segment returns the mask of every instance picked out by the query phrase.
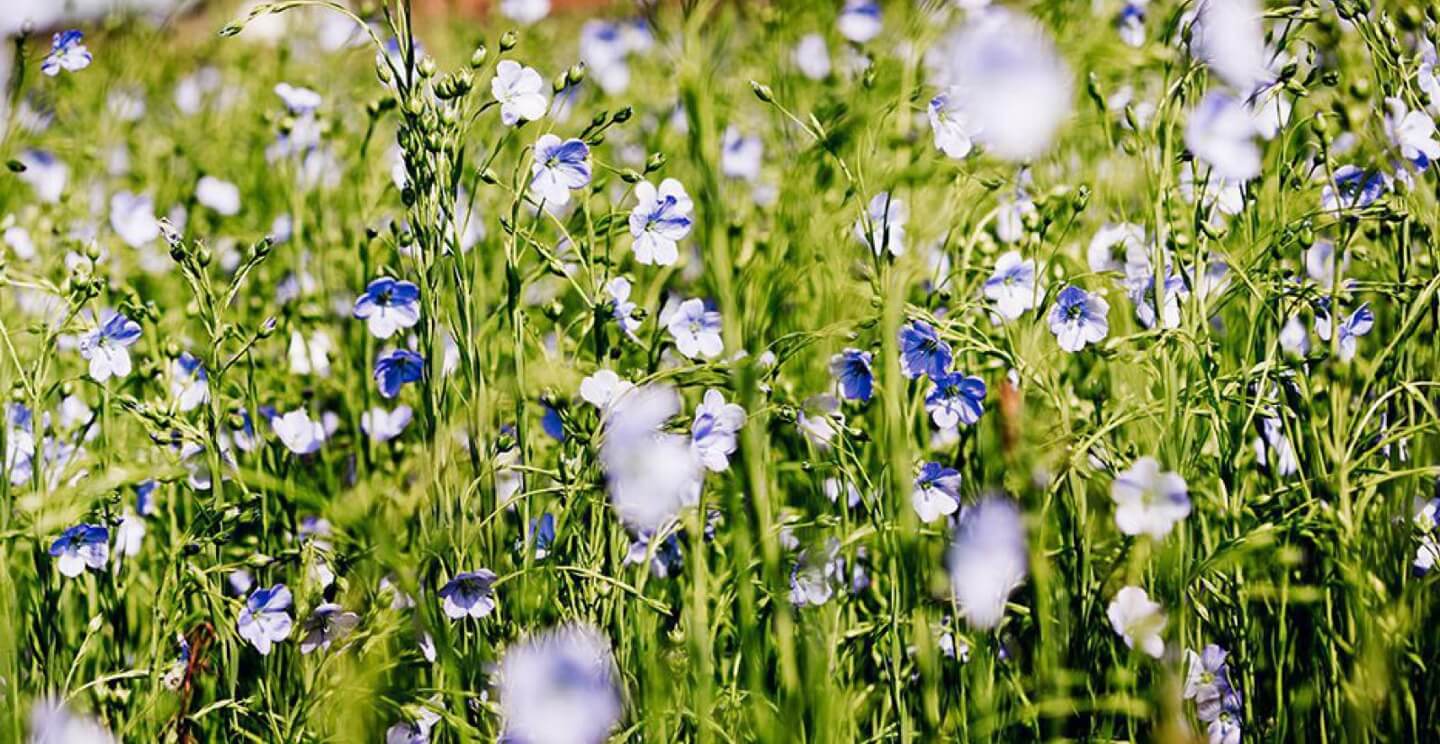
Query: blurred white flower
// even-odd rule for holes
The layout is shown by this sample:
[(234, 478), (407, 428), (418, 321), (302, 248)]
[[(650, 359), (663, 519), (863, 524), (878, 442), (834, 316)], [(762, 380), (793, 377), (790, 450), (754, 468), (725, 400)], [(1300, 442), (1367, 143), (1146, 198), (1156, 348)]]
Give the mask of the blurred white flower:
[(1024, 580), (1027, 572), (1028, 554), (1024, 527), (1019, 510), (1013, 501), (1003, 496), (991, 496), (962, 511), (948, 557), (950, 580), (958, 611), (974, 629), (988, 630), (998, 625), (1003, 618), (1009, 594)]
[(1261, 171), (1261, 152), (1254, 140), (1256, 134), (1252, 117), (1240, 101), (1225, 94), (1211, 91), (1190, 115), (1185, 134), (1185, 143), (1194, 155), (1212, 167), (1214, 173), (1225, 179), (1244, 181), (1258, 176)]
[(1073, 82), (1071, 72), (1056, 49), (1047, 31), (1029, 16), (998, 8), (975, 14), (959, 31), (940, 44), (938, 55), (943, 61), (939, 84), (953, 85), (955, 103), (975, 133), (975, 137), (994, 156), (1013, 161), (1031, 160), (1045, 153), (1071, 112)]
[(616, 671), (608, 639), (594, 626), (577, 623), (556, 628), (530, 637), (508, 648), (499, 666), (498, 693), (503, 729), (500, 741), (530, 744), (597, 744), (607, 740), (623, 711)]
[(1261, 9), (1253, 0), (1205, 0), (1196, 12), (1191, 29), (1191, 41), (1192, 53), (1203, 61), (1224, 80), (1238, 90), (1248, 92), (1266, 75), (1264, 32)]

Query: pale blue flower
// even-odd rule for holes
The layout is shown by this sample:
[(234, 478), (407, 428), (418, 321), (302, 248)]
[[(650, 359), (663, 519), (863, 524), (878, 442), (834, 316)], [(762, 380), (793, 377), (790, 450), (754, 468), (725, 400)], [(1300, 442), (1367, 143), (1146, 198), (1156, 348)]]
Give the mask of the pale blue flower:
[(92, 60), (92, 56), (83, 43), (83, 33), (77, 30), (72, 29), (53, 34), (51, 51), (42, 62), (41, 69), (46, 76), (55, 77), (63, 70), (74, 72), (88, 67)]
[(238, 618), (237, 629), (240, 636), (251, 643), (263, 655), (269, 655), (273, 644), (285, 640), (291, 633), (293, 621), (288, 611), (292, 605), (291, 591), (282, 583), (269, 587), (255, 590), (248, 599)]
[(959, 489), (961, 477), (958, 471), (935, 462), (925, 462), (914, 480), (914, 488), (912, 492), (912, 505), (922, 522), (929, 523), (941, 517), (955, 513), (960, 505)]
[(584, 188), (591, 181), (590, 151), (587, 145), (579, 139), (562, 140), (554, 134), (544, 134), (535, 143), (530, 188), (545, 205), (557, 207), (567, 204), (570, 199), (570, 190)]
[(497, 605), (494, 594), (493, 585), (497, 577), (492, 571), (483, 568), (475, 571), (459, 573), (441, 588), (439, 595), (442, 599), (442, 608), (447, 617), (457, 620), (467, 617), (482, 618), (493, 612)]
[[(1337, 329), (1339, 336), (1339, 357), (1341, 361), (1350, 361), (1357, 351), (1358, 338), (1367, 334), (1373, 329), (1375, 318), (1367, 303), (1362, 303), (1352, 314), (1342, 317)], [(1315, 304), (1315, 329), (1320, 338), (1328, 343), (1332, 335), (1330, 305), (1328, 297), (1322, 297)]]
[(133, 368), (128, 348), (139, 340), (141, 333), (140, 325), (119, 312), (107, 310), (102, 315), (100, 324), (94, 331), (82, 338), (79, 347), (81, 356), (89, 362), (89, 375), (97, 382), (103, 383), (112, 377), (121, 378), (127, 377)]
[(678, 258), (677, 242), (689, 234), (693, 224), (693, 203), (680, 182), (668, 177), (657, 188), (646, 180), (635, 185), (637, 204), (629, 216), (629, 228), (634, 241), (632, 249), (638, 262), (644, 264), (673, 265)]
[(1089, 344), (1098, 343), (1108, 335), (1108, 303), (1098, 295), (1092, 295), (1071, 284), (1060, 291), (1048, 317), (1050, 328), (1062, 349), (1071, 352), (1079, 351)]

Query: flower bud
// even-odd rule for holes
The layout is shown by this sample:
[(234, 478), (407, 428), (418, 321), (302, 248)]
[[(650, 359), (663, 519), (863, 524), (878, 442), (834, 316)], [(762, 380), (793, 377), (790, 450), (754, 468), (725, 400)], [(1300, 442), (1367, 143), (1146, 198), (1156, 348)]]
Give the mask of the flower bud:
[(513, 30), (509, 30), (502, 35), (499, 41), (500, 50), (503, 52), (513, 49), (518, 43), (518, 36), (517, 32)]
[(750, 83), (752, 90), (758, 99), (766, 103), (772, 103), (774, 98), (772, 89), (767, 85), (751, 80)]

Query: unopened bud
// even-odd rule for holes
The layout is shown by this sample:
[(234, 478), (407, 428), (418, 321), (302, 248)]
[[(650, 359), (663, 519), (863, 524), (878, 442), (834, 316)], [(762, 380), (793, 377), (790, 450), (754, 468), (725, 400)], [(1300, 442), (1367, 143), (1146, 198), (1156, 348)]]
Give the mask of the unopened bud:
[(757, 98), (766, 103), (770, 103), (774, 101), (773, 92), (769, 86), (753, 80), (751, 80), (750, 85)]

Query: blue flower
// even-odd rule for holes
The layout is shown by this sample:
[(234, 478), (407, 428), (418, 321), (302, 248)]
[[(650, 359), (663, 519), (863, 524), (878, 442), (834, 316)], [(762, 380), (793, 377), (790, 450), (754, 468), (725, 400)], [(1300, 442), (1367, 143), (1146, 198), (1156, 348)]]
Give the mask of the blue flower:
[(274, 643), (285, 640), (291, 632), (293, 621), (288, 611), (292, 604), (292, 593), (283, 583), (269, 587), (255, 590), (248, 599), (238, 618), (237, 629), (240, 636), (251, 643), (263, 655), (268, 655)]
[(52, 77), (57, 76), (62, 69), (73, 72), (83, 69), (91, 64), (92, 56), (83, 43), (83, 33), (77, 30), (71, 29), (53, 35), (51, 50), (42, 63), (41, 69), (44, 74)]
[(830, 371), (838, 380), (842, 396), (848, 400), (868, 402), (872, 396), (873, 386), (872, 355), (868, 352), (852, 348), (848, 348), (832, 357), (830, 363)]
[(936, 426), (942, 429), (950, 429), (960, 423), (971, 425), (977, 422), (983, 412), (982, 404), (987, 391), (983, 380), (975, 376), (965, 376), (957, 371), (933, 378), (934, 385), (925, 400), (925, 406)]
[(693, 203), (680, 182), (668, 177), (657, 188), (647, 181), (640, 182), (634, 187), (638, 203), (629, 216), (629, 226), (634, 242), (632, 249), (638, 262), (643, 264), (672, 265), (678, 258), (677, 242), (691, 232)]
[(366, 320), (369, 331), (377, 338), (386, 339), (402, 329), (413, 327), (420, 319), (419, 288), (413, 283), (382, 276), (370, 282), (365, 291), (357, 300), (353, 309), (353, 317)]
[(1108, 303), (1097, 295), (1092, 295), (1077, 287), (1070, 285), (1061, 290), (1049, 315), (1049, 326), (1063, 350), (1072, 352), (1081, 350), (1088, 344), (1101, 342), (1108, 334)]
[(497, 576), (487, 568), (471, 572), (461, 572), (443, 586), (439, 593), (443, 601), (442, 608), (447, 617), (458, 620), (466, 617), (483, 618), (492, 612), (496, 606), (493, 589), (493, 584)]
[(79, 348), (81, 356), (89, 362), (89, 374), (95, 381), (103, 383), (112, 377), (123, 378), (130, 374), (132, 366), (128, 348), (140, 339), (141, 331), (139, 324), (120, 313), (107, 310), (102, 315), (102, 320), (97, 329), (81, 339)]
[(915, 379), (924, 374), (933, 378), (945, 375), (952, 361), (952, 353), (948, 344), (941, 340), (932, 326), (922, 320), (915, 320), (901, 329), (899, 334), (902, 372), (908, 379)]
[(141, 482), (136, 487), (136, 509), (139, 514), (143, 516), (153, 516), (156, 512), (156, 506), (154, 494), (157, 484), (153, 479)]
[(49, 554), (56, 559), (57, 567), (62, 575), (73, 578), (81, 574), (86, 567), (96, 570), (102, 570), (108, 561), (109, 551), (108, 541), (109, 533), (105, 527), (89, 524), (80, 524), (67, 529), (52, 544), (49, 549)]
[[(1352, 314), (1342, 317), (1338, 327), (1339, 341), (1339, 358), (1343, 361), (1348, 361), (1354, 357), (1357, 349), (1357, 339), (1369, 333), (1373, 327), (1375, 318), (1367, 303), (1363, 303)], [(1332, 335), (1329, 297), (1322, 297), (1315, 304), (1315, 330), (1321, 338), (1328, 342)]]
[[(538, 519), (531, 519), (529, 524), (528, 537), (530, 542), (533, 547), (535, 560), (542, 560), (547, 557), (554, 542), (556, 534), (554, 516), (548, 512), (544, 512)], [(517, 550), (523, 549), (523, 545), (517, 545)]]
[(959, 489), (961, 477), (957, 470), (945, 467), (936, 462), (925, 462), (914, 480), (914, 488), (912, 492), (912, 505), (922, 522), (929, 523), (942, 516), (952, 514), (959, 508), (960, 500)]
[(701, 404), (697, 407), (692, 425), (691, 449), (700, 462), (708, 469), (715, 472), (723, 472), (729, 468), (728, 456), (737, 448), (737, 433), (746, 421), (745, 411), (740, 405), (726, 402), (722, 393), (714, 388), (706, 391)]
[(879, 34), (882, 29), (882, 19), (880, 6), (873, 0), (847, 0), (838, 19), (838, 26), (841, 33), (845, 38), (853, 42), (862, 44), (869, 41)]
[(375, 363), (374, 377), (378, 383), (381, 395), (386, 398), (395, 398), (404, 384), (419, 381), (424, 376), (424, 359), (418, 353), (405, 349), (396, 349), (381, 355)]
[(591, 180), (590, 150), (584, 142), (578, 139), (561, 140), (557, 135), (546, 134), (537, 139), (530, 187), (545, 204), (558, 207), (568, 203), (571, 190), (585, 187)]
[(994, 302), (996, 312), (1006, 320), (1015, 320), (1036, 304), (1036, 272), (1034, 260), (1024, 260), (1018, 251), (1010, 251), (999, 257), (993, 272), (983, 285), (983, 292), (986, 297)]
[(172, 364), (170, 385), (172, 395), (177, 399), (180, 411), (190, 411), (209, 401), (208, 377), (202, 362), (196, 357), (188, 352), (183, 352)]
[(541, 422), (542, 430), (553, 439), (558, 442), (563, 442), (565, 439), (563, 421), (556, 408), (549, 405), (542, 405), (544, 412)]
[(1335, 170), (1333, 183), (1326, 185), (1322, 190), (1322, 208), (1327, 211), (1336, 211), (1344, 208), (1357, 209), (1366, 207), (1373, 203), (1385, 190), (1386, 184), (1384, 175), (1379, 172), (1368, 173), (1355, 165), (1347, 165)]

